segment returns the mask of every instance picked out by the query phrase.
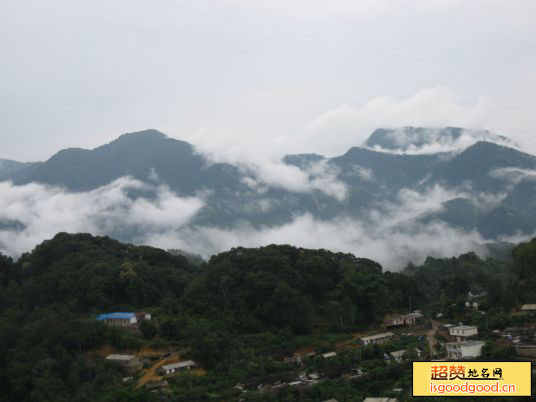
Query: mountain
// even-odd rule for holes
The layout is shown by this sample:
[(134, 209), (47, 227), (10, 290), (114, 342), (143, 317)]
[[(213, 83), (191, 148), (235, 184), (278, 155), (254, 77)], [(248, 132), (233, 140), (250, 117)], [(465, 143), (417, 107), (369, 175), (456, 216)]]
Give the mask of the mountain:
[[(266, 184), (254, 169), (222, 163), (212, 163), (187, 142), (170, 138), (155, 129), (125, 134), (114, 141), (91, 150), (79, 149), (63, 149), (46, 161), (29, 165), (5, 164), (12, 167), (0, 171), (0, 180), (12, 180), (16, 185), (36, 182), (63, 187), (70, 191), (79, 192), (92, 190), (127, 175), (144, 182), (164, 184), (180, 196), (196, 196), (203, 193), (204, 206), (190, 224), (222, 228), (230, 228), (246, 224), (260, 229), (283, 225), (304, 214), (326, 221), (339, 218), (352, 218), (374, 231), (378, 223), (378, 213), (387, 215), (402, 207), (400, 196), (410, 191), (425, 197), (433, 189), (442, 188), (450, 198), (444, 199), (438, 208), (423, 209), (419, 215), (396, 224), (396, 230), (434, 222), (441, 222), (458, 229), (477, 232), (494, 242), (504, 236), (536, 233), (536, 220), (532, 217), (536, 201), (536, 182), (529, 172), (536, 171), (536, 157), (506, 146), (508, 139), (485, 131), (473, 131), (451, 127), (440, 129), (406, 127), (400, 130), (382, 129), (375, 130), (362, 147), (352, 147), (342, 155), (330, 158), (316, 154), (286, 155), (282, 161), (301, 170), (311, 181), (320, 183), (308, 190), (292, 190), (279, 186)], [(437, 147), (437, 152), (403, 152), (418, 149), (433, 150), (435, 145), (460, 145), (469, 139), (468, 146), (454, 151), (444, 152), (445, 147)], [(344, 191), (343, 196), (335, 196), (324, 187), (335, 184)], [(117, 236), (123, 240), (132, 241), (133, 232)], [(4, 227), (13, 227), (14, 222), (3, 222)]]
[(0, 177), (12, 174), (20, 170), (30, 166), (34, 164), (32, 163), (27, 163), (19, 162), (11, 160), (4, 159), (0, 159)]
[(455, 149), (465, 145), (466, 146), (478, 141), (498, 142), (504, 144), (511, 144), (511, 142), (505, 137), (494, 134), (486, 130), (469, 130), (458, 127), (432, 128), (413, 127), (405, 127), (398, 129), (386, 129), (382, 128), (375, 130), (362, 146), (384, 151), (399, 152), (418, 151), (428, 148), (428, 152), (437, 151), (438, 147)]
[(518, 169), (527, 169), (531, 170), (536, 168), (536, 157), (522, 152), (493, 143), (483, 141), (479, 141), (448, 161), (440, 165), (432, 174), (428, 182), (438, 183), (450, 188), (462, 185), (470, 186), (477, 191), (494, 192), (506, 190), (508, 183), (503, 179), (492, 174), (494, 170), (514, 167)]
[(189, 143), (169, 138), (156, 130), (147, 130), (139, 132), (125, 134), (110, 143), (91, 150), (72, 148), (61, 150), (45, 162), (35, 164), (23, 169), (19, 169), (9, 176), (16, 185), (37, 182), (62, 186), (72, 191), (87, 191), (109, 183), (118, 178), (128, 175), (143, 181), (149, 181), (155, 178), (155, 174), (163, 177), (165, 182), (180, 194), (189, 195), (204, 187), (217, 188), (237, 187), (237, 168), (229, 165), (217, 164), (209, 165), (201, 155), (196, 154)]

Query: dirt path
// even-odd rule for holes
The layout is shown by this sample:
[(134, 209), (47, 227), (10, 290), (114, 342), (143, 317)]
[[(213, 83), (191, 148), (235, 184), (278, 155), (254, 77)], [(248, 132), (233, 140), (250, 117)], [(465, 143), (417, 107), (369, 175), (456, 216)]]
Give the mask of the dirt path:
[(431, 356), (432, 356), (436, 354), (435, 350), (437, 350), (435, 348), (438, 342), (436, 338), (434, 336), (438, 327), (442, 324), (432, 319), (431, 321), (432, 323), (432, 328), (426, 332), (426, 335), (429, 345), (430, 352)]
[(351, 333), (351, 338), (343, 341), (340, 341), (335, 344), (335, 349), (337, 350), (350, 346), (353, 348), (357, 348), (359, 346), (353, 342), (360, 337), (366, 336), (362, 333)]
[(158, 374), (157, 369), (166, 364), (171, 364), (180, 361), (180, 357), (178, 351), (165, 358), (159, 361), (152, 366), (148, 368), (144, 375), (139, 379), (136, 388), (137, 390), (149, 382), (156, 381), (160, 381), (163, 377)]

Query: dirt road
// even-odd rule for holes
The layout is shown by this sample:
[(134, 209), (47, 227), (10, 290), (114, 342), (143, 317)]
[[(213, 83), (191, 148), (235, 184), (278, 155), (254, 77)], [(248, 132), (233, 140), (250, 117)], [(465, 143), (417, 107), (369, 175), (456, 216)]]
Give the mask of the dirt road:
[(157, 370), (162, 366), (167, 364), (171, 364), (180, 361), (180, 357), (177, 351), (166, 358), (159, 361), (152, 366), (148, 368), (144, 375), (139, 379), (137, 384), (136, 389), (140, 388), (149, 382), (156, 381), (160, 381), (163, 377), (159, 375)]
[(426, 332), (426, 336), (429, 344), (430, 352), (431, 356), (434, 356), (436, 353), (436, 346), (438, 342), (435, 338), (434, 336), (438, 327), (442, 324), (432, 319), (431, 321), (432, 323), (432, 328)]

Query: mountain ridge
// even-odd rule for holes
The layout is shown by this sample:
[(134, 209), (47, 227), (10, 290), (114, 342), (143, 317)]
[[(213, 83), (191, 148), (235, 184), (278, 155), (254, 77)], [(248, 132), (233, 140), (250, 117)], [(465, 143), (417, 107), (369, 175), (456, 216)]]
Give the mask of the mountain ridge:
[[(400, 202), (401, 191), (413, 191), (424, 195), (435, 187), (462, 193), (444, 201), (448, 213), (438, 214), (431, 211), (428, 216), (452, 226), (479, 231), (485, 238), (495, 240), (507, 235), (536, 232), (536, 222), (529, 217), (536, 198), (536, 187), (527, 182), (523, 177), (514, 183), (505, 176), (493, 174), (502, 169), (512, 169), (521, 172), (536, 170), (536, 157), (503, 145), (487, 141), (477, 141), (460, 151), (413, 154), (386, 152), (363, 147), (352, 147), (339, 156), (327, 157), (317, 154), (290, 154), (282, 157), (282, 163), (296, 167), (312, 181), (320, 179), (337, 184), (347, 192), (343, 199), (335, 198), (323, 186), (306, 189), (291, 189), (273, 184), (264, 184), (261, 191), (251, 185), (251, 181), (263, 180), (254, 169), (225, 163), (212, 163), (187, 142), (171, 138), (157, 130), (149, 129), (138, 132), (127, 133), (108, 143), (92, 149), (70, 148), (59, 151), (46, 161), (23, 166), (0, 176), (0, 180), (11, 180), (16, 186), (34, 182), (63, 187), (69, 191), (79, 192), (90, 191), (125, 176), (145, 182), (164, 184), (179, 196), (194, 196), (203, 191), (206, 206), (193, 218), (192, 224), (231, 228), (242, 222), (261, 228), (282, 225), (304, 214), (309, 214), (316, 219), (325, 220), (348, 217), (368, 224), (371, 210), (386, 213)], [(460, 139), (467, 130), (456, 128), (446, 128), (448, 134)], [(479, 202), (490, 194), (497, 200), (492, 208)], [(462, 197), (476, 205), (474, 210), (454, 199)], [(404, 128), (416, 130), (417, 139), (428, 129), (422, 128)], [(499, 218), (505, 222), (504, 227), (491, 220)]]

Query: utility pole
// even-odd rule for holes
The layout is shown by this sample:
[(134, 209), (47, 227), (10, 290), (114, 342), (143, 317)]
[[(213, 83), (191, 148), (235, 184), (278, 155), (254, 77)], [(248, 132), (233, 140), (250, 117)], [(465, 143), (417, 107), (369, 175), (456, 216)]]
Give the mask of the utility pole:
[(412, 312), (412, 306), (411, 299), (411, 295), (409, 295), (409, 311)]
[(191, 372), (190, 368), (188, 368), (189, 378), (189, 385), (191, 391), (193, 387), (192, 386)]
[(482, 311), (481, 314), (484, 315), (485, 319), (485, 325), (487, 331), (489, 329), (488, 326), (487, 312), (486, 311)]

